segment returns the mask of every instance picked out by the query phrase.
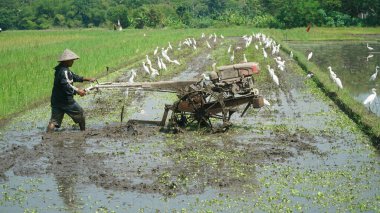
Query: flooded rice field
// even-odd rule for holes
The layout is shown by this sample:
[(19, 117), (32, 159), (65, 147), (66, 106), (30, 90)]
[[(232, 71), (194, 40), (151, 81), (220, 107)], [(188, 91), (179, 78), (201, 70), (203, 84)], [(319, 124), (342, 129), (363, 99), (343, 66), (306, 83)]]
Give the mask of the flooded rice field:
[[(175, 94), (143, 91), (129, 91), (111, 90), (77, 99), (86, 111), (88, 126), (87, 132), (82, 132), (66, 117), (62, 129), (50, 134), (44, 133), (51, 110), (48, 105), (33, 109), (16, 118), (0, 130), (0, 212), (200, 212), (262, 212), (287, 211), (310, 212), (342, 212), (351, 211), (375, 212), (380, 211), (380, 154), (371, 145), (369, 138), (316, 87), (312, 80), (305, 77), (295, 62), (281, 54), (287, 61), (286, 71), (278, 73), (281, 84), (277, 87), (270, 79), (264, 64), (260, 64), (263, 81), (257, 81), (257, 88), (272, 105), (259, 109), (250, 109), (242, 119), (237, 112), (231, 118), (233, 125), (226, 133), (211, 133), (205, 129), (186, 128), (182, 133), (174, 134), (156, 126), (144, 124), (128, 124), (127, 119), (161, 120), (165, 104), (172, 104), (177, 98)], [(203, 50), (188, 58), (185, 69), (173, 80), (187, 80), (199, 77), (201, 73), (209, 70), (215, 59), (207, 56), (211, 50)], [(232, 38), (218, 47), (227, 49), (229, 44), (238, 42)], [(122, 105), (126, 106), (124, 122), (119, 122)]]
[[(374, 49), (370, 51), (367, 47), (367, 42), (349, 41), (343, 41), (339, 42), (335, 41), (329, 41), (327, 42), (319, 42), (303, 44), (297, 43), (290, 43), (291, 47), (302, 52), (306, 55), (311, 51), (313, 52), (313, 58), (310, 60), (315, 63), (323, 70), (329, 72), (328, 67), (331, 66), (333, 71), (339, 76), (345, 89), (348, 89), (352, 95), (357, 101), (362, 102), (372, 93), (371, 90), (373, 88), (380, 89), (380, 79), (378, 75), (374, 79), (370, 79), (372, 75), (376, 73), (376, 66), (379, 66), (377, 70), (380, 71), (380, 44), (377, 42), (369, 42), (368, 45)], [(380, 103), (377, 98), (370, 107), (373, 112), (380, 116)]]

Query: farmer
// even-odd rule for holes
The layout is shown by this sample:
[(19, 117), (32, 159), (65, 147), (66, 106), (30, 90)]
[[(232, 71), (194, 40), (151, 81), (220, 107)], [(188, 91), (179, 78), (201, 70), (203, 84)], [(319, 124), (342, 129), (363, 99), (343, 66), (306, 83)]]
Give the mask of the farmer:
[(77, 94), (81, 96), (86, 95), (86, 90), (78, 88), (73, 85), (73, 82), (79, 82), (88, 81), (92, 82), (96, 80), (95, 78), (86, 78), (79, 76), (72, 72), (69, 68), (73, 65), (74, 61), (80, 58), (75, 53), (68, 49), (65, 49), (63, 53), (58, 60), (59, 64), (55, 68), (55, 72), (54, 85), (52, 90), (51, 101), (51, 118), (46, 131), (50, 132), (54, 130), (54, 128), (58, 128), (60, 127), (65, 113), (71, 117), (75, 123), (78, 123), (81, 131), (85, 131), (85, 120), (84, 111), (80, 105), (74, 100), (73, 96)]

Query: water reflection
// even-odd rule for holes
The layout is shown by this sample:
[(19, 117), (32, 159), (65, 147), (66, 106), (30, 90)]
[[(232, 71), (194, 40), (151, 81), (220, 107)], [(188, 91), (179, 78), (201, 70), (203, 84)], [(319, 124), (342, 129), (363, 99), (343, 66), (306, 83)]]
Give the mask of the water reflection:
[[(349, 90), (353, 97), (360, 102), (362, 102), (372, 93), (370, 89), (375, 88), (380, 92), (380, 74), (374, 81), (370, 81), (371, 75), (375, 73), (375, 69), (377, 65), (380, 65), (380, 44), (368, 42), (368, 44), (375, 50), (369, 50), (367, 47), (367, 42), (342, 42), (332, 41), (330, 42), (300, 43), (290, 43), (290, 46), (295, 49), (302, 52), (306, 55), (311, 51), (313, 51), (313, 59), (310, 60), (317, 64), (323, 70), (328, 71), (328, 66), (331, 66), (333, 70), (341, 80), (345, 89)], [(380, 116), (380, 102), (377, 98), (371, 106), (371, 110)]]
[[(84, 136), (80, 139), (67, 144), (63, 139), (55, 141), (56, 143), (52, 145), (52, 151), (53, 157), (51, 163), (51, 168), (57, 183), (58, 191), (59, 195), (62, 199), (65, 205), (69, 210), (73, 212), (79, 208), (77, 207), (83, 206), (83, 203), (79, 203), (79, 199), (75, 189), (78, 182), (78, 175), (85, 167), (78, 160), (85, 154), (83, 146), (85, 143)], [(76, 163), (72, 163), (73, 159), (77, 159)]]

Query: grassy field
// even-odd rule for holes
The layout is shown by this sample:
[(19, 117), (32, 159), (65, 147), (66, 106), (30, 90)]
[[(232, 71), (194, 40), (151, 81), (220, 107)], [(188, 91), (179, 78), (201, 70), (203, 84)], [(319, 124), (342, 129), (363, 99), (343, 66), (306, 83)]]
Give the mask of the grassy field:
[(82, 58), (73, 65), (73, 70), (80, 75), (97, 77), (105, 73), (106, 67), (119, 68), (140, 58), (145, 55), (148, 51), (153, 51), (154, 47), (158, 45), (167, 45), (168, 40), (172, 42), (182, 39), (187, 36), (199, 36), (199, 31), (193, 30), (157, 30), (153, 31), (147, 30), (128, 30), (121, 32), (116, 32), (107, 30), (97, 29), (95, 30), (34, 31), (7, 31), (0, 34), (0, 53), (2, 56), (0, 59), (1, 70), (0, 83), (0, 119), (24, 109), (34, 103), (47, 99), (50, 95), (54, 74), (53, 68), (56, 66), (58, 56), (62, 53), (65, 48), (71, 49)]
[[(0, 61), (1, 70), (0, 83), (0, 119), (25, 109), (36, 103), (47, 101), (50, 96), (53, 78), (53, 67), (57, 64), (56, 60), (65, 48), (71, 49), (82, 58), (73, 65), (73, 71), (81, 75), (98, 77), (105, 74), (106, 66), (114, 70), (120, 69), (143, 58), (145, 54), (152, 52), (156, 46), (166, 46), (170, 41), (174, 47), (179, 41), (189, 37), (199, 38), (203, 32), (207, 35), (211, 33), (222, 34), (226, 36), (239, 36), (256, 32), (262, 32), (274, 38), (282, 44), (283, 50), (290, 53), (291, 49), (286, 44), (286, 40), (297, 40), (305, 42), (319, 40), (364, 40), (369, 38), (360, 35), (380, 34), (380, 28), (322, 28), (312, 27), (308, 34), (304, 28), (299, 28), (287, 30), (265, 29), (255, 29), (247, 27), (235, 27), (233, 28), (204, 29), (160, 30), (126, 30), (118, 32), (102, 29), (87, 29), (36, 31), (6, 31), (0, 34), (0, 52), (1, 56)], [(353, 105), (355, 109), (353, 116), (359, 116), (358, 120), (365, 122), (365, 126), (370, 125), (375, 127), (375, 134), (380, 136), (380, 124), (378, 119), (368, 114), (362, 106), (356, 102), (347, 93), (343, 92), (337, 95), (343, 99), (338, 101), (348, 106)], [(306, 71), (319, 69), (314, 64), (306, 63), (305, 57), (293, 50), (300, 64)], [(317, 71), (316, 75), (328, 93), (332, 87), (327, 75)]]

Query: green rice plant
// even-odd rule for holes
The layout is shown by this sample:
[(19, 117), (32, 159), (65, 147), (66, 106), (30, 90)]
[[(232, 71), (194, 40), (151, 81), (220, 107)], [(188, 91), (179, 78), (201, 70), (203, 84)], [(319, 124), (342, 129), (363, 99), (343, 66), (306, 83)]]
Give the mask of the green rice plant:
[(0, 53), (2, 56), (0, 59), (1, 68), (0, 83), (0, 119), (24, 109), (33, 104), (43, 101), (47, 101), (50, 96), (54, 77), (54, 72), (53, 68), (57, 65), (57, 58), (62, 53), (65, 48), (69, 48), (79, 55), (81, 59), (75, 62), (72, 70), (80, 75), (98, 77), (105, 74), (106, 67), (110, 67), (115, 70), (143, 58), (143, 56), (153, 50), (156, 45), (166, 47), (170, 40), (173, 44), (187, 36), (199, 36), (199, 30), (126, 30), (122, 32), (118, 32), (100, 29), (93, 30), (63, 30), (41, 31), (7, 31), (1, 34), (0, 39)]

